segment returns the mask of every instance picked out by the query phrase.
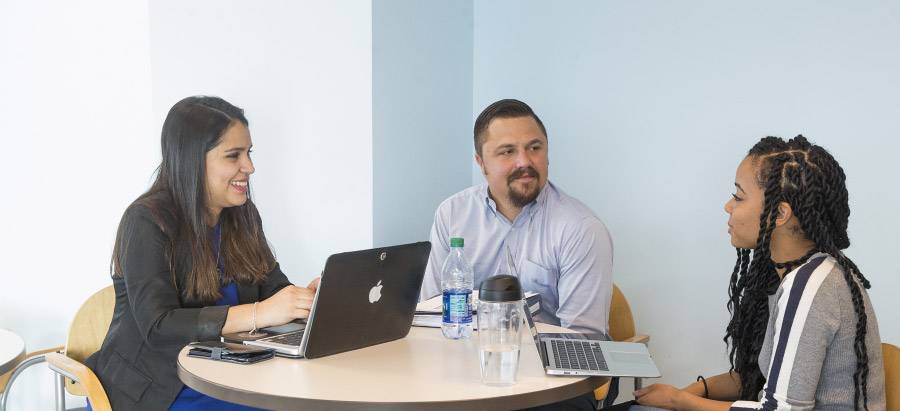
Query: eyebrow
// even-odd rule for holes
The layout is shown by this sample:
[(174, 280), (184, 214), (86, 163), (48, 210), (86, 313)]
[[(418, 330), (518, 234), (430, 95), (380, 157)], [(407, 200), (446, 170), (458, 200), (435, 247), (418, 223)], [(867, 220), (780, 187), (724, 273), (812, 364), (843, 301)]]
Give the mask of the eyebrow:
[[(526, 147), (531, 146), (537, 144), (544, 144), (544, 140), (543, 142), (541, 138), (536, 138), (524, 144)], [(509, 143), (501, 145), (494, 149), (496, 151), (508, 148), (512, 148), (515, 147), (515, 144), (514, 144)]]
[[(237, 152), (244, 151), (245, 149), (245, 147), (233, 147), (235, 148), (231, 148), (224, 151), (227, 153), (229, 153), (239, 151)], [(250, 147), (252, 150), (252, 145)]]
[(746, 193), (744, 189), (737, 183), (735, 182), (734, 184), (738, 190), (739, 190), (744, 193)]

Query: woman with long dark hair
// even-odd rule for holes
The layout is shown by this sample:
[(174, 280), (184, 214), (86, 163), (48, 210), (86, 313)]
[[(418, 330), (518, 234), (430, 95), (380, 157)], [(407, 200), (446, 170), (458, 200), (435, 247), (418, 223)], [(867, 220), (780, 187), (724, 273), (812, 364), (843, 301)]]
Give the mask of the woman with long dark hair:
[(180, 350), (191, 341), (218, 340), (220, 335), (282, 324), (308, 316), (317, 281), (306, 288), (293, 286), (280, 269), (264, 235), (260, 216), (250, 197), (250, 176), (255, 170), (250, 154), (252, 144), (246, 119), (241, 109), (220, 98), (198, 96), (182, 99), (171, 108), (162, 128), (162, 158), (154, 184), (127, 208), (119, 225), (111, 263), (116, 299), (112, 323), (100, 350), (87, 359), (87, 364), (99, 377), (114, 409), (245, 409), (203, 395), (184, 386), (176, 376), (176, 359)]
[(885, 410), (883, 368), (878, 327), (866, 290), (870, 285), (855, 263), (842, 252), (850, 245), (847, 229), (850, 212), (844, 171), (830, 153), (800, 136), (787, 141), (774, 137), (765, 137), (753, 147), (737, 169), (734, 194), (725, 206), (732, 245), (737, 248), (737, 261), (730, 281), (728, 306), (731, 316), (724, 339), (730, 348), (731, 372), (705, 378), (681, 390), (661, 383), (635, 392), (637, 403), (666, 409), (689, 410), (769, 409)]

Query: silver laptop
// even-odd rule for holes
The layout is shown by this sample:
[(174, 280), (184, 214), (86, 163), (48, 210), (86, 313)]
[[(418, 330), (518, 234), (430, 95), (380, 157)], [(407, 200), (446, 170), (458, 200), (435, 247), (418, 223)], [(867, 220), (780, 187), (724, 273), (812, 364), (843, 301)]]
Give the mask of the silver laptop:
[(304, 358), (316, 358), (396, 340), (405, 337), (410, 329), (431, 246), (428, 241), (410, 244), (336, 254), (329, 257), (326, 262), (307, 323), (297, 322), (265, 330), (277, 334), (243, 343), (250, 345), (272, 348), (281, 356)]
[(530, 310), (523, 310), (528, 325), (547, 374), (554, 375), (576, 375), (660, 378), (660, 373), (653, 361), (645, 345), (640, 343), (615, 342), (603, 340), (581, 338), (580, 334), (553, 334), (537, 332)]

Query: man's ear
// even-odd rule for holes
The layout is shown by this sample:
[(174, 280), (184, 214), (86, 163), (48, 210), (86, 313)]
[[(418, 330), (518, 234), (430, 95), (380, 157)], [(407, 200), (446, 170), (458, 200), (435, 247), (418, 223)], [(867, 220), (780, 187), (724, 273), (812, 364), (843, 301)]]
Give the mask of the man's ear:
[(775, 222), (777, 228), (784, 225), (793, 217), (793, 211), (790, 205), (786, 202), (780, 202), (777, 207), (777, 214)]
[(475, 155), (475, 160), (476, 162), (479, 166), (484, 176), (488, 175), (484, 166), (482, 157), (477, 153)]

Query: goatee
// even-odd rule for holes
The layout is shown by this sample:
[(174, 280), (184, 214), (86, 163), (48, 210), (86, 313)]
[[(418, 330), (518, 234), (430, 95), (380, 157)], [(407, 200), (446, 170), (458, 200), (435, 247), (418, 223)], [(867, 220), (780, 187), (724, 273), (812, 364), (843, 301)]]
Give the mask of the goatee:
[[(539, 184), (540, 180), (540, 175), (534, 168), (529, 166), (515, 170), (507, 179), (508, 191), (508, 196), (511, 203), (518, 208), (522, 208), (535, 200), (540, 192), (540, 188)], [(512, 184), (517, 178), (526, 177), (534, 177), (534, 188), (525, 192), (521, 192), (514, 188)]]

